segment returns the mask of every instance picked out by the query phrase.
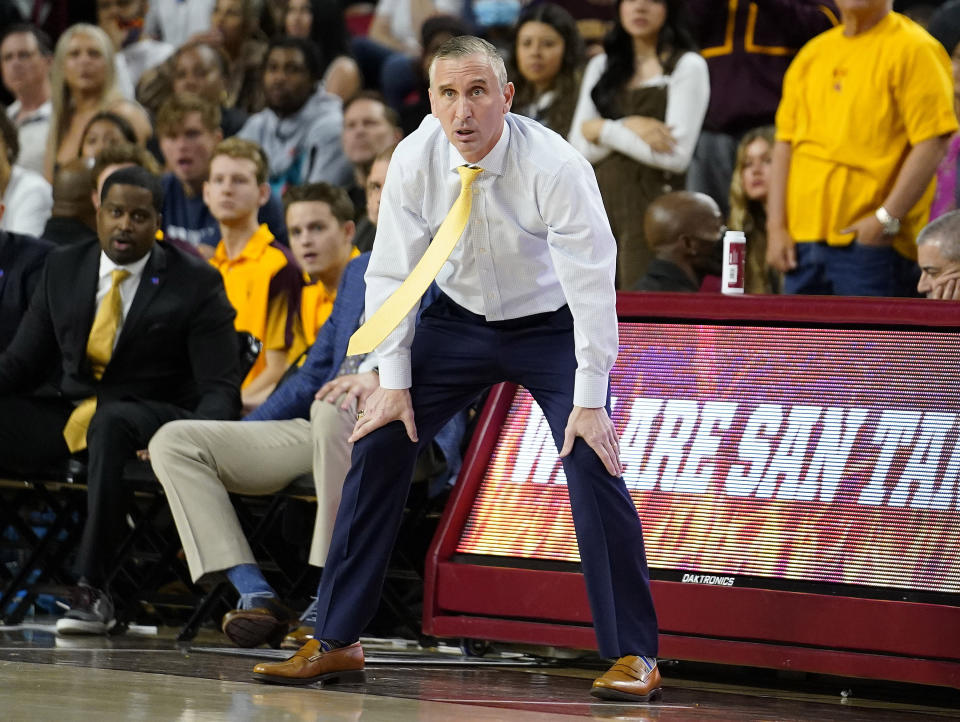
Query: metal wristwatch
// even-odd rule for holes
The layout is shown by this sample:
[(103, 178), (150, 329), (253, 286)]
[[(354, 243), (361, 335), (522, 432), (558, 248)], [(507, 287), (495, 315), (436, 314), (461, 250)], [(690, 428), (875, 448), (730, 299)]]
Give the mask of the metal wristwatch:
[(884, 233), (887, 235), (894, 236), (899, 232), (901, 225), (900, 219), (894, 217), (882, 206), (875, 211), (875, 216), (878, 221), (883, 227)]

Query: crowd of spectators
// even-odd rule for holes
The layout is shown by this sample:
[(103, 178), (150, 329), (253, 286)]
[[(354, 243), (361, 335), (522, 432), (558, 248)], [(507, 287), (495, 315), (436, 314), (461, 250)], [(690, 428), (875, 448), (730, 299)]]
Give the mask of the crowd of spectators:
[[(240, 408), (282, 430), (282, 420), (301, 417), (294, 429), (303, 454), (289, 462), (298, 473), (332, 466), (311, 456), (309, 421), (345, 439), (345, 420), (369, 391), (375, 359), (351, 366), (335, 343), (345, 329), (324, 331), (326, 318), (342, 316), (353, 329), (360, 319), (363, 278), (346, 272), (374, 243), (380, 193), (394, 146), (431, 112), (427, 72), (434, 49), (451, 37), (470, 33), (488, 37), (504, 54), (516, 92), (512, 108), (565, 137), (593, 166), (618, 248), (617, 285), (622, 290), (705, 291), (720, 268), (720, 239), (726, 226), (747, 236), (746, 291), (960, 297), (956, 271), (960, 87), (960, 0), (916, 16), (930, 31), (883, 0), (617, 0), (616, 4), (491, 0), (379, 0), (376, 6), (333, 0), (97, 0), (94, 13), (57, 0), (15, 0), (3, 9), (0, 66), (6, 111), (0, 115), (0, 338), (0, 394), (19, 394), (31, 383), (59, 377), (62, 406), (47, 415), (39, 438), (66, 420), (97, 384), (128, 384), (110, 373), (110, 352), (86, 350), (95, 371), (77, 354), (106, 297), (123, 299), (114, 359), (127, 352), (123, 334), (139, 283), (162, 286), (167, 267), (188, 269), (191, 282), (223, 281), (210, 298), (194, 291), (181, 333), (200, 333), (199, 320), (231, 314), (233, 330), (255, 335), (264, 347), (234, 395), (220, 388), (217, 408), (204, 410), (196, 356), (230, 379), (234, 366), (188, 334), (179, 339), (178, 383), (191, 390), (173, 399), (132, 371), (131, 386), (154, 412), (131, 428), (106, 402), (89, 449), (94, 474), (114, 474), (103, 454), (146, 448), (156, 428), (169, 419), (230, 419)], [(90, 590), (66, 631), (96, 631), (106, 608), (99, 555), (113, 537), (89, 530), (79, 570)], [(104, 248), (96, 296), (73, 304), (90, 315), (59, 318), (65, 263), (97, 265), (82, 249)], [(185, 454), (175, 427), (150, 446), (164, 457), (157, 472), (174, 497), (176, 456)], [(187, 554), (195, 576), (251, 564), (249, 555), (228, 555), (211, 566), (198, 539)], [(227, 576), (261, 608), (269, 592), (243, 568)], [(106, 273), (139, 246), (151, 263), (120, 281)], [(38, 375), (31, 354), (62, 345), (60, 374)], [(318, 424), (312, 397), (319, 387), (347, 413)], [(242, 488), (249, 469), (210, 471), (210, 488)], [(90, 523), (116, 526), (117, 509), (101, 500), (90, 504)], [(270, 394), (298, 369), (302, 376), (279, 402)], [(26, 309), (35, 286), (47, 289), (44, 309)], [(250, 445), (237, 427), (215, 427), (235, 444)], [(337, 487), (317, 481), (319, 497), (335, 505)], [(334, 309), (349, 276), (350, 311)], [(277, 624), (288, 622), (286, 609), (265, 604)], [(283, 473), (257, 492), (279, 489), (289, 474)], [(917, 233), (937, 215), (944, 218), (927, 235)], [(63, 455), (75, 451), (69, 443), (45, 447)], [(95, 495), (104, 496), (114, 481), (103, 477)], [(188, 509), (178, 511), (177, 524), (192, 526)], [(23, 338), (13, 341), (18, 322), (25, 316)], [(253, 638), (277, 631), (268, 623)], [(57, 259), (44, 277), (44, 258)], [(65, 330), (70, 317), (83, 329)]]

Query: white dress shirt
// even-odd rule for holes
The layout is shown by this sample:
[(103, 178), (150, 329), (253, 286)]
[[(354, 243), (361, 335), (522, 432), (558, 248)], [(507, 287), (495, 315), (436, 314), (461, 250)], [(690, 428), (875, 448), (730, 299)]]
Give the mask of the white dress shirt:
[(120, 289), (123, 311), (123, 316), (114, 339), (114, 349), (121, 335), (121, 331), (125, 322), (142, 278), (144, 268), (150, 257), (152, 251), (136, 262), (122, 266), (113, 262), (102, 250), (100, 254), (99, 273), (96, 298), (97, 310), (112, 286), (112, 271), (118, 269), (124, 269), (130, 272), (129, 276), (121, 282)]
[[(465, 231), (436, 279), (439, 286), (455, 303), (494, 322), (554, 311), (567, 304), (573, 316), (577, 369), (574, 386), (574, 404), (586, 407), (602, 407), (606, 401), (608, 376), (619, 349), (614, 284), (616, 247), (591, 165), (561, 137), (530, 119), (507, 113), (502, 134), (494, 148), (476, 165), (484, 169), (474, 182), (471, 215)], [(394, 153), (383, 190), (376, 240), (366, 275), (366, 310), (369, 317), (409, 274), (423, 254), (459, 194), (461, 185), (457, 167), (466, 163), (446, 137), (438, 120), (429, 115), (415, 132), (402, 141)], [(381, 385), (387, 388), (407, 388), (411, 385), (410, 348), (415, 329), (415, 309), (378, 348)]]
[(42, 175), (17, 165), (12, 166), (9, 180), (1, 200), (6, 208), (0, 221), (0, 230), (37, 236), (41, 236), (46, 223), (52, 212), (53, 199), (51, 186)]
[(47, 138), (49, 131), (52, 113), (52, 101), (48, 100), (32, 112), (18, 118), (22, 105), (20, 101), (14, 101), (7, 109), (8, 116), (17, 128), (20, 148), (17, 164), (42, 175), (44, 168), (44, 160)]
[(646, 81), (641, 87), (667, 87), (667, 100), (664, 123), (669, 127), (676, 141), (674, 149), (669, 152), (654, 151), (643, 139), (624, 125), (622, 120), (604, 120), (597, 144), (588, 142), (582, 134), (581, 127), (585, 121), (601, 117), (590, 94), (606, 68), (607, 56), (602, 54), (591, 59), (585, 70), (580, 92), (569, 135), (570, 143), (584, 154), (591, 163), (597, 163), (613, 151), (617, 151), (643, 164), (675, 173), (684, 173), (691, 162), (709, 102), (710, 92), (709, 74), (705, 60), (698, 53), (688, 52), (680, 57), (670, 76), (661, 75)]

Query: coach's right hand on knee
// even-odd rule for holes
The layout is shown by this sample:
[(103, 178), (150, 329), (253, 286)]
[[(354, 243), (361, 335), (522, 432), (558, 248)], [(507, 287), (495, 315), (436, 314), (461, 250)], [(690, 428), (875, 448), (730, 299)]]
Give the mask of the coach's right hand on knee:
[(387, 389), (380, 387), (367, 398), (363, 408), (357, 411), (358, 418), (353, 432), (348, 440), (353, 443), (371, 432), (396, 420), (403, 422), (408, 436), (412, 442), (417, 442), (418, 438), (415, 423), (411, 397), (408, 389)]

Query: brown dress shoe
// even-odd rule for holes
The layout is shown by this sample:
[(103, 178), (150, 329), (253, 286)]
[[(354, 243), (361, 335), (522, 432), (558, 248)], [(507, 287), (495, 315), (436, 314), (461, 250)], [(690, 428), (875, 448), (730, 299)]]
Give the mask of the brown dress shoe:
[(361, 682), (365, 680), (363, 649), (358, 642), (347, 646), (324, 652), (318, 639), (311, 639), (304, 644), (302, 648), (287, 660), (277, 663), (259, 663), (254, 668), (254, 679), (267, 683), (291, 685), (307, 685), (317, 682)]
[(235, 609), (225, 614), (222, 620), (222, 631), (237, 647), (250, 648), (266, 643), (276, 648), (280, 646), (283, 637), (291, 628), (291, 619), (296, 620), (295, 612), (283, 608), (278, 601), (272, 608), (260, 607), (245, 610)]
[(654, 658), (629, 655), (620, 658), (608, 671), (594, 681), (590, 694), (601, 699), (623, 701), (648, 701), (661, 696), (661, 678)]
[(282, 649), (298, 650), (308, 641), (314, 638), (314, 627), (301, 625), (287, 634), (283, 639), (281, 646)]

